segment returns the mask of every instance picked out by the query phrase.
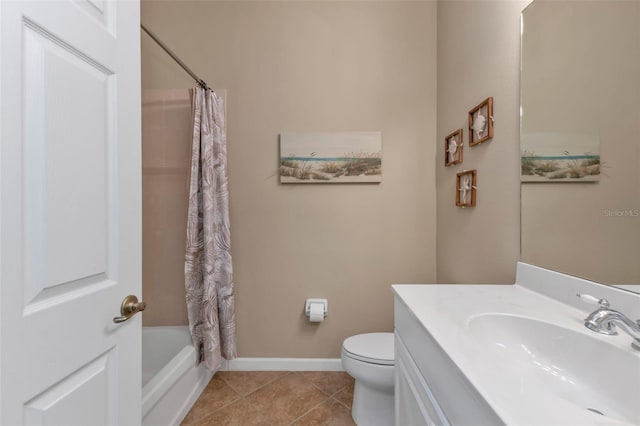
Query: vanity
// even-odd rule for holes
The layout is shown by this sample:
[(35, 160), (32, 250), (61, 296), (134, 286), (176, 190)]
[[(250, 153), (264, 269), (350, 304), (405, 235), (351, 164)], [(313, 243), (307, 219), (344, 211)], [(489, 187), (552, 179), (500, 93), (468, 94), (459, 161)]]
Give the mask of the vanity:
[(632, 337), (623, 331), (616, 335), (602, 335), (584, 327), (584, 318), (599, 307), (576, 297), (578, 293), (607, 299), (613, 308), (635, 320), (640, 318), (640, 295), (531, 265), (518, 263), (516, 285), (394, 285), (395, 301), (396, 425), (457, 425), (540, 424), (587, 425), (640, 424), (640, 351), (631, 347)]

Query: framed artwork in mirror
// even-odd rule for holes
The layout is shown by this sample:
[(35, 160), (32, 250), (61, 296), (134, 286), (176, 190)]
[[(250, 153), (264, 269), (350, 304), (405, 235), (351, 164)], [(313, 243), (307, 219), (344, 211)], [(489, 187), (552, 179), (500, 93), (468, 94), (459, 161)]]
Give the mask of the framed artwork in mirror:
[(469, 171), (464, 171), (457, 174), (456, 181), (456, 206), (463, 207), (473, 207), (476, 205), (477, 179), (477, 170), (471, 170)]
[(520, 144), (521, 148), (521, 182), (599, 182), (601, 170), (600, 153), (600, 136), (598, 132), (565, 131), (558, 131), (554, 132), (521, 132)]
[(493, 138), (493, 126), (494, 121), (493, 112), (493, 98), (489, 97), (468, 112), (469, 146), (474, 146)]
[(454, 165), (463, 162), (463, 129), (459, 129), (445, 137), (445, 165), (446, 167)]

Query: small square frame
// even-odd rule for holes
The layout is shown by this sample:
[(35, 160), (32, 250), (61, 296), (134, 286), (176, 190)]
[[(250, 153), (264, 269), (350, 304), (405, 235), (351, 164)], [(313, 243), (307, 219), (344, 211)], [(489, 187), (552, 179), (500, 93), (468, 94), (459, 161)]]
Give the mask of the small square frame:
[(470, 170), (457, 173), (456, 182), (456, 206), (463, 207), (474, 207), (476, 204), (476, 194), (477, 170)]
[[(493, 114), (493, 98), (489, 97), (468, 112), (469, 146), (474, 146), (493, 138), (494, 129), (493, 128), (494, 119)], [(478, 129), (473, 128), (478, 126)]]
[(463, 162), (463, 129), (458, 129), (445, 137), (445, 152), (444, 150), (445, 155), (444, 159), (445, 163), (445, 168)]

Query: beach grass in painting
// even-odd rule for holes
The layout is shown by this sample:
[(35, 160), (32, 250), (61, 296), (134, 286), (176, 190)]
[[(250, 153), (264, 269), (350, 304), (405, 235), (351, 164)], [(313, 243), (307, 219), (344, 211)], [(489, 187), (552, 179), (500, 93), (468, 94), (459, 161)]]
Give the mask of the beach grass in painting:
[(280, 137), (280, 182), (285, 183), (326, 183), (381, 182), (382, 165), (381, 146), (381, 132), (351, 132), (349, 133), (283, 133)]
[(582, 155), (546, 156), (537, 156), (533, 153), (525, 151), (521, 157), (522, 177), (522, 181), (527, 181), (531, 182), (540, 181), (595, 181), (599, 180), (600, 170), (600, 156), (587, 153)]
[(599, 152), (599, 138), (595, 135), (586, 133), (580, 134), (554, 133), (537, 133), (533, 134), (524, 134), (521, 143), (522, 148), (521, 157), (521, 182), (595, 182), (600, 180), (601, 162)]

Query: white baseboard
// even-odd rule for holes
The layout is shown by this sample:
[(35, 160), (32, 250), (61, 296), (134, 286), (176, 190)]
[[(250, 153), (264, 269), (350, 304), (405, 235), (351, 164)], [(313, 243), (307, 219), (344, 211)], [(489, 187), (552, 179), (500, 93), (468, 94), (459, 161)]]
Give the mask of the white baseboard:
[(224, 361), (220, 371), (344, 371), (340, 358), (330, 359), (332, 358), (262, 358), (247, 357), (243, 358), (239, 358), (229, 361)]

